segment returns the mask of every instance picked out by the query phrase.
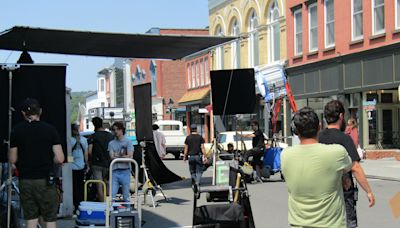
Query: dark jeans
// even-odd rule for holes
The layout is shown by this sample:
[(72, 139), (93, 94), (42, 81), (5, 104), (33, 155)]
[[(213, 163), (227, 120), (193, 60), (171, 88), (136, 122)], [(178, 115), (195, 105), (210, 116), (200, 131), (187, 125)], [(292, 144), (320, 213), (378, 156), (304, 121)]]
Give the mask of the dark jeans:
[(81, 170), (72, 170), (73, 178), (73, 203), (76, 211), (77, 210), (81, 201), (83, 201), (84, 187), (84, 181), (83, 183), (84, 177), (84, 171), (83, 169)]
[(263, 156), (264, 148), (256, 147), (254, 148), (249, 150), (245, 152), (243, 156), (243, 160), (244, 162), (248, 162), (249, 157), (253, 156), (252, 164), (253, 166), (258, 165), (262, 165), (261, 157)]
[(191, 175), (192, 180), (194, 180), (196, 184), (200, 184), (201, 179), (203, 172), (203, 167), (202, 156), (200, 155), (189, 155), (188, 158), (189, 164), (189, 168)]
[(344, 198), (345, 202), (346, 212), (347, 228), (353, 228), (357, 227), (357, 223), (356, 202), (354, 194), (358, 194), (358, 192), (355, 192), (354, 189), (350, 189), (349, 191), (345, 191), (344, 194)]

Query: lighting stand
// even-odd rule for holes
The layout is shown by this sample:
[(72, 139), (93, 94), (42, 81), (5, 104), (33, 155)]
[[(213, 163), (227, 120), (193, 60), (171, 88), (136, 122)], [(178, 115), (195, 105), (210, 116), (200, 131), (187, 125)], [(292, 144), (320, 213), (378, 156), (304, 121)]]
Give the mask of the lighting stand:
[[(12, 124), (12, 112), (16, 110), (12, 107), (12, 87), (13, 71), (17, 70), (20, 66), (17, 64), (7, 64), (1, 66), (1, 69), (6, 70), (9, 72), (9, 94), (8, 115), (9, 119), (8, 126), (8, 136), (7, 141), (4, 141), (5, 144), (7, 144), (7, 151), (11, 150), (10, 149), (10, 139)], [(7, 187), (8, 187), (7, 192), (7, 228), (10, 228), (11, 222), (11, 204), (12, 196), (11, 198), (13, 182), (12, 181), (12, 165), (9, 161), (8, 168), (8, 179), (6, 183)]]
[[(142, 163), (140, 168), (142, 168), (144, 173), (143, 178), (143, 186), (142, 190), (144, 193), (144, 204), (146, 204), (146, 196), (148, 192), (152, 201), (153, 208), (157, 207), (156, 206), (153, 194), (155, 195), (156, 190), (159, 190), (166, 201), (168, 201), (168, 200), (163, 191), (161, 187), (156, 183), (145, 163), (145, 157), (146, 149), (145, 151), (146, 145), (146, 140), (143, 141), (139, 143), (142, 148)], [(147, 190), (143, 190), (144, 186), (147, 186)], [(148, 190), (153, 190), (149, 193)]]

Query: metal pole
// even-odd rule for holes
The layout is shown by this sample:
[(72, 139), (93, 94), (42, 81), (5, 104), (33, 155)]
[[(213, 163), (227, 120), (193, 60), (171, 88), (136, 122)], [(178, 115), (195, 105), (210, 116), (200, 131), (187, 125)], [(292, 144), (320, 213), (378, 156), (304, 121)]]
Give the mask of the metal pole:
[[(11, 198), (12, 188), (12, 165), (9, 159), (8, 164), (8, 177), (7, 204), (7, 228), (10, 228), (11, 221), (11, 204), (12, 196)], [(12, 110), (13, 112), (12, 103), (12, 76), (13, 78), (12, 70), (9, 70), (9, 97), (8, 116), (9, 116), (8, 133), (7, 150), (9, 153), (10, 147), (10, 141), (12, 122)]]

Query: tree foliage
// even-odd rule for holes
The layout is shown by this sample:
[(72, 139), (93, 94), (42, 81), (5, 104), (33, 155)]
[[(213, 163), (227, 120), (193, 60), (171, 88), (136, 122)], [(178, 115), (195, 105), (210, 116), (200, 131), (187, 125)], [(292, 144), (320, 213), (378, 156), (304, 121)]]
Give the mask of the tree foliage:
[(70, 117), (71, 123), (73, 123), (77, 121), (78, 114), (79, 108), (79, 104), (85, 105), (86, 101), (86, 95), (91, 92), (89, 91), (83, 91), (79, 92), (72, 92), (71, 107), (71, 113)]

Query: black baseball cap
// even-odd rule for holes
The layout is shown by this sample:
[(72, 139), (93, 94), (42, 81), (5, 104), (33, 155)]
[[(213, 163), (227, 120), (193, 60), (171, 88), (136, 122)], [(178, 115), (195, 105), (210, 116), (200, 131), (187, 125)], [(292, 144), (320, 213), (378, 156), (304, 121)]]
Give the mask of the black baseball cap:
[(21, 109), (24, 112), (29, 115), (33, 115), (41, 113), (40, 112), (40, 104), (36, 99), (32, 98), (26, 98), (23, 103)]

